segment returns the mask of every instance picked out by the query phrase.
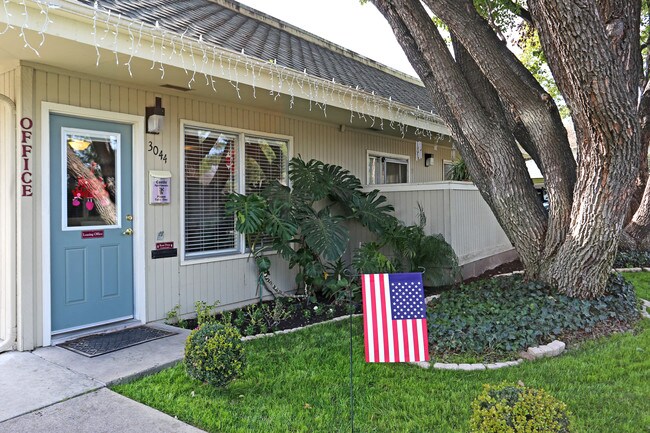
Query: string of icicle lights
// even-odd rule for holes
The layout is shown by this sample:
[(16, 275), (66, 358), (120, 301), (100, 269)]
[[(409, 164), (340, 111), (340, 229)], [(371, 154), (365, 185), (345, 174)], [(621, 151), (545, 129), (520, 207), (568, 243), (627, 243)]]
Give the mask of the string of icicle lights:
[[(258, 90), (268, 91), (275, 101), (288, 97), (290, 109), (294, 107), (295, 97), (309, 101), (309, 110), (319, 109), (326, 118), (328, 105), (334, 105), (350, 111), (350, 123), (356, 117), (384, 131), (384, 118), (389, 118), (388, 127), (401, 132), (404, 137), (409, 127), (406, 122), (415, 120), (425, 123), (439, 123), (436, 116), (431, 112), (413, 108), (365, 91), (338, 83), (333, 79), (329, 81), (309, 74), (307, 70), (300, 72), (277, 64), (275, 58), (265, 61), (246, 55), (244, 50), (238, 53), (205, 42), (202, 35), (190, 37), (191, 27), (180, 33), (165, 30), (156, 20), (154, 25), (112, 13), (95, 2), (93, 7), (91, 40), (96, 50), (96, 65), (98, 66), (104, 49), (112, 53), (117, 66), (126, 67), (130, 76), (133, 77), (132, 60), (136, 57), (152, 59), (151, 70), (159, 69), (161, 81), (165, 76), (165, 65), (180, 64), (188, 77), (187, 88), (194, 88), (202, 81), (218, 94), (217, 79), (223, 79), (230, 85), (241, 100), (240, 85), (251, 85), (254, 99)], [(25, 47), (37, 55), (44, 42), (48, 26), (53, 23), (50, 14), (51, 10), (58, 9), (61, 5), (43, 0), (20, 0), (19, 4), (23, 10), (19, 35)], [(39, 28), (35, 30), (40, 38), (38, 43), (29, 40), (26, 30), (31, 30), (38, 22)], [(12, 0), (2, 0), (6, 23), (12, 22), (8, 6)], [(432, 131), (417, 128), (413, 131), (416, 135), (434, 138)], [(119, 51), (120, 37), (128, 38), (127, 53)], [(271, 88), (262, 89), (258, 85), (265, 77)], [(0, 33), (0, 35), (15, 27), (9, 23)], [(30, 13), (42, 15), (40, 23), (35, 17), (30, 17)], [(36, 7), (27, 7), (30, 2)]]

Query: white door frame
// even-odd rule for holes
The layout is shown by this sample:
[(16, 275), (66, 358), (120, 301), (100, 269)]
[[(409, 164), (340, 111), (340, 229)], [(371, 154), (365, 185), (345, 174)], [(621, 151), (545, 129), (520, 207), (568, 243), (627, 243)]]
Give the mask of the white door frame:
[(134, 303), (134, 318), (146, 324), (145, 255), (145, 241), (144, 230), (145, 208), (145, 136), (145, 123), (144, 117), (140, 116), (46, 102), (42, 102), (41, 109), (41, 178), (42, 238), (42, 269), (43, 346), (51, 345), (51, 268), (50, 197), (50, 114), (60, 114), (96, 120), (119, 122), (132, 125), (133, 189), (133, 210), (134, 218), (133, 225), (134, 233), (133, 237)]

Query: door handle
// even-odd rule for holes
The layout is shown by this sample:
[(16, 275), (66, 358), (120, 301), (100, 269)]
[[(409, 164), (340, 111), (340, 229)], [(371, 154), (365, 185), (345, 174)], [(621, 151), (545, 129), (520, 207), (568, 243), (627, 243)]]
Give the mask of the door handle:
[(133, 234), (133, 230), (132, 228), (128, 228), (121, 234), (128, 236), (132, 236)]

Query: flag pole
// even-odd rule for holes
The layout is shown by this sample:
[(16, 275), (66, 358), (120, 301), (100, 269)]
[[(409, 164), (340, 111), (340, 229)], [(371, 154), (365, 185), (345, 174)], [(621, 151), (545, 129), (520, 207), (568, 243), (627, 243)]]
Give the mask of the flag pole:
[(353, 378), (353, 325), (352, 323), (353, 315), (352, 292), (351, 283), (348, 286), (348, 293), (349, 303), (348, 307), (350, 316), (349, 319), (349, 348), (350, 370), (350, 379), (349, 383), (350, 389), (350, 412), (351, 428), (351, 432), (354, 433), (354, 401)]
[[(348, 291), (349, 324), (349, 344), (350, 374), (349, 378), (350, 398), (350, 411), (351, 431), (354, 433), (354, 399), (353, 376), (353, 326), (352, 322), (354, 309), (352, 300), (353, 298), (351, 283), (351, 279), (355, 277), (362, 277), (362, 274), (353, 274), (347, 269), (342, 272), (349, 278)], [(426, 268), (422, 266), (418, 266), (419, 272), (422, 276), (426, 273)]]

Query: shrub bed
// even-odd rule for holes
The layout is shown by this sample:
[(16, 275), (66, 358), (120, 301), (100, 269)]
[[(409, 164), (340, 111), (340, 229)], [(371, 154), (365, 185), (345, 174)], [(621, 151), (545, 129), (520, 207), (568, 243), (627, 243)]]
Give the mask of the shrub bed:
[(192, 319), (181, 319), (178, 314), (180, 304), (167, 314), (167, 324), (187, 329), (193, 329), (200, 326), (204, 323), (225, 323), (233, 326), (244, 336), (248, 336), (295, 328), (328, 320), (338, 317), (361, 312), (361, 306), (359, 302), (333, 302), (322, 297), (313, 302), (308, 299), (283, 298), (251, 304), (241, 308), (218, 313), (213, 312), (218, 303), (212, 305), (199, 301), (195, 304), (197, 317)]
[(646, 267), (650, 267), (650, 251), (632, 251), (620, 250), (617, 254), (613, 266), (615, 268), (625, 268)]
[(605, 293), (598, 299), (584, 300), (570, 298), (539, 282), (524, 281), (521, 276), (500, 277), (478, 281), (441, 294), (440, 298), (428, 307), (428, 329), (431, 353), (435, 357), (443, 357), (459, 353), (489, 355), (499, 355), (546, 343), (568, 334), (589, 333), (605, 323), (618, 327), (627, 327), (639, 319), (638, 301), (633, 286), (619, 275), (611, 275)]

